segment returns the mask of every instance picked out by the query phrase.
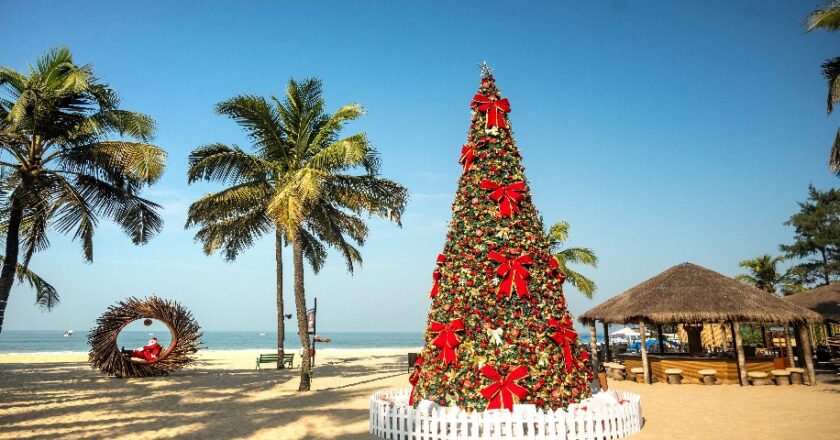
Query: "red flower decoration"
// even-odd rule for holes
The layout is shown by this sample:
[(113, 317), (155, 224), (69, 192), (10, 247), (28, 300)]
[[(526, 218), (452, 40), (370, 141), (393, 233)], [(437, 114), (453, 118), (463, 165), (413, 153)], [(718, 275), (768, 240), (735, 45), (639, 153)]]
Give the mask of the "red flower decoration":
[(524, 366), (520, 366), (513, 369), (504, 379), (497, 370), (490, 365), (486, 365), (480, 371), (482, 375), (494, 381), (495, 382), (479, 391), (489, 401), (487, 409), (505, 409), (512, 410), (515, 396), (519, 400), (524, 399), (528, 394), (529, 391), (513, 382), (528, 376), (528, 369)]
[(514, 214), (518, 213), (520, 209), (518, 205), (524, 195), (520, 193), (526, 189), (524, 182), (518, 181), (506, 186), (502, 186), (488, 179), (483, 179), (480, 184), (481, 188), (487, 190), (492, 190), (490, 197), (499, 203), (499, 209), (502, 216), (508, 216), (512, 218)]
[(461, 155), (458, 162), (463, 165), (463, 173), (466, 173), (471, 168), (472, 164), (476, 157), (475, 151), (476, 151), (474, 143), (469, 143), (462, 146)]
[(530, 265), (534, 262), (532, 256), (528, 254), (509, 260), (499, 253), (495, 251), (490, 251), (489, 258), (502, 264), (496, 270), (497, 275), (505, 277), (499, 287), (499, 295), (506, 294), (510, 296), (515, 288), (518, 297), (531, 296), (527, 288), (528, 284), (529, 272), (525, 265)]
[(460, 342), (455, 332), (464, 330), (463, 319), (457, 319), (447, 324), (432, 321), (430, 325), (430, 332), (439, 334), (432, 344), (442, 349), (437, 360), (442, 360), (446, 365), (457, 361), (457, 354), (455, 349)]

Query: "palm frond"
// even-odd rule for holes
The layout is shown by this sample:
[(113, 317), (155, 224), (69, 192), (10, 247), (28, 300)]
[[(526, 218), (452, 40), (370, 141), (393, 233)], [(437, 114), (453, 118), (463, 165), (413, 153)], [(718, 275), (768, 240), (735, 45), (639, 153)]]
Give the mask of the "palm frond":
[(823, 74), (827, 81), (828, 90), (827, 97), (826, 107), (829, 114), (833, 111), (833, 105), (839, 101), (840, 101), (840, 57), (835, 57), (822, 64)]
[(274, 165), (262, 158), (244, 152), (236, 145), (228, 146), (219, 142), (201, 147), (193, 151), (189, 157), (188, 182), (192, 183), (200, 180), (227, 183), (236, 183), (266, 178), (273, 171)]
[(815, 29), (823, 29), (829, 31), (834, 31), (840, 29), (840, 1), (836, 0), (830, 0), (824, 8), (813, 11), (806, 19), (806, 32), (810, 32)]
[(830, 151), (829, 160), (829, 169), (833, 172), (840, 178), (840, 128), (836, 133), (835, 138)]
[[(54, 287), (34, 272), (26, 268), (22, 265), (18, 264), (16, 267), (16, 275), (19, 283), (26, 283), (36, 292), (35, 304), (45, 311), (50, 311), (56, 307), (60, 301), (58, 293)], [(5, 260), (4, 256), (0, 255), (0, 266)]]
[(246, 132), (258, 151), (268, 149), (265, 153), (285, 154), (285, 150), (281, 148), (285, 137), (280, 122), (280, 116), (276, 108), (272, 107), (263, 97), (248, 95), (240, 95), (219, 103), (216, 107), (217, 114), (228, 116), (236, 121)]
[(368, 161), (370, 146), (366, 135), (362, 133), (345, 138), (329, 145), (319, 150), (308, 162), (309, 166), (321, 170), (335, 172), (359, 166), (365, 165)]
[(267, 182), (260, 180), (240, 184), (225, 189), (216, 193), (208, 194), (191, 204), (188, 211), (188, 217), (185, 229), (202, 223), (219, 221), (248, 212), (255, 210), (265, 211), (267, 202), (272, 194), (272, 189)]
[(195, 239), (203, 244), (204, 252), (209, 255), (222, 248), (223, 257), (228, 261), (233, 261), (242, 252), (253, 245), (254, 241), (267, 232), (272, 231), (274, 226), (261, 210), (253, 210), (234, 217), (230, 217), (220, 221), (203, 223), (201, 228), (196, 232)]
[(591, 300), (597, 287), (594, 281), (575, 271), (567, 268), (564, 272), (567, 281), (581, 292), (585, 296)]
[(553, 255), (557, 258), (560, 259), (566, 263), (576, 263), (583, 264), (594, 267), (597, 267), (598, 259), (593, 250), (588, 248), (567, 248)]

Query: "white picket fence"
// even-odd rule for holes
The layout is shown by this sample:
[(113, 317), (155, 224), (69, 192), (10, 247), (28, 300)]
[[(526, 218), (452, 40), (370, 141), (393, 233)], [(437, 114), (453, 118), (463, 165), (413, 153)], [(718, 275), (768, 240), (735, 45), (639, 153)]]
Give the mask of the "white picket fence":
[(519, 410), (518, 405), (513, 412), (506, 410), (473, 411), (469, 413), (458, 408), (433, 408), (426, 411), (407, 405), (410, 390), (375, 392), (370, 399), (370, 432), (378, 437), (396, 440), (451, 440), (496, 439), (554, 439), (595, 440), (620, 438), (640, 431), (643, 422), (639, 395), (621, 391), (610, 391), (619, 403), (608, 403), (603, 400), (592, 399), (584, 403), (570, 405), (567, 411)]

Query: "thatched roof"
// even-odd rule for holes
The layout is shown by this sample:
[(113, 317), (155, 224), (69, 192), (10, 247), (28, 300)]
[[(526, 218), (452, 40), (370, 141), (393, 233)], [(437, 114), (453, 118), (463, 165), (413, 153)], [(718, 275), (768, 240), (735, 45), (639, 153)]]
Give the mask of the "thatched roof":
[(840, 282), (823, 286), (786, 297), (785, 299), (798, 305), (809, 309), (819, 314), (827, 321), (840, 322)]
[(741, 322), (778, 323), (817, 322), (822, 321), (818, 314), (764, 291), (745, 284), (718, 273), (691, 263), (684, 263), (673, 267), (650, 279), (606, 301), (581, 315), (578, 319), (585, 323), (595, 321), (614, 323), (637, 322), (641, 320), (652, 323), (688, 323), (736, 321)]

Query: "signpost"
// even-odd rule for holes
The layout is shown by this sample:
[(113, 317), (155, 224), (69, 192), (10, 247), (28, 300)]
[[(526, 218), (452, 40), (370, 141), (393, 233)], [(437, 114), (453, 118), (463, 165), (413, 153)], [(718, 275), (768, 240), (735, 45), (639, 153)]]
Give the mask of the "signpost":
[(316, 324), (317, 302), (317, 298), (314, 298), (314, 306), (312, 309), (308, 309), (307, 311), (308, 331), (309, 335), (312, 335), (310, 347), (311, 347), (311, 352), (307, 354), (311, 357), (313, 367), (315, 363), (315, 347)]

